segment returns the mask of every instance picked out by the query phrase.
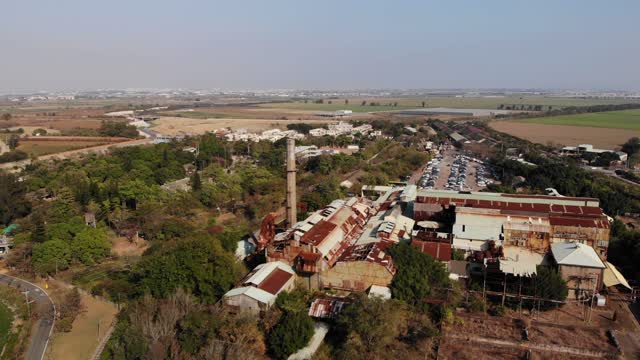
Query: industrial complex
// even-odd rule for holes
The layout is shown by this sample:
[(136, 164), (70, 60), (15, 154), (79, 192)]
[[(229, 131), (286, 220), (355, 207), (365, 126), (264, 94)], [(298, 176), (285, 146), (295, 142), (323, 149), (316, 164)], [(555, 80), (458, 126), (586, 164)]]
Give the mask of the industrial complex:
[[(506, 281), (534, 277), (540, 266), (555, 267), (568, 285), (570, 299), (578, 300), (597, 296), (606, 287), (616, 286), (629, 287), (627, 282), (607, 259), (611, 218), (604, 214), (598, 199), (541, 195), (506, 194), (500, 193), (418, 189), (415, 185), (383, 186), (364, 186), (357, 196), (336, 200), (302, 220), (297, 220), (295, 192), (295, 148), (293, 140), (289, 140), (287, 163), (287, 227), (276, 233), (273, 215), (265, 217), (260, 232), (250, 241), (253, 249), (264, 253), (270, 267), (261, 265), (253, 272), (263, 272), (263, 278), (281, 278), (276, 288), (270, 287), (269, 296), (249, 279), (225, 295), (225, 303), (230, 306), (252, 310), (268, 307), (274, 294), (290, 289), (291, 281), (285, 274), (294, 274), (300, 287), (318, 290), (328, 289), (344, 293), (388, 289), (397, 270), (393, 260), (388, 251), (389, 247), (401, 242), (408, 243), (446, 265), (452, 279), (466, 279), (471, 272), (498, 274)], [(334, 306), (337, 300), (319, 299), (318, 303)], [(451, 260), (454, 252), (462, 256), (465, 261)], [(240, 294), (253, 300), (238, 301)], [(312, 307), (310, 314), (319, 311)]]

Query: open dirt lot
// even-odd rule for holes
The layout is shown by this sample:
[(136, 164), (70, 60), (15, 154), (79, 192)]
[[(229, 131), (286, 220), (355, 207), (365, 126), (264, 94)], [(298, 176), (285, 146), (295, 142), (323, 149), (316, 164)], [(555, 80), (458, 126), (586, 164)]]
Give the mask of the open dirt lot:
[(631, 130), (602, 128), (578, 126), (537, 124), (531, 123), (524, 123), (512, 121), (495, 121), (490, 123), (490, 126), (499, 131), (534, 142), (545, 144), (551, 143), (560, 145), (571, 146), (587, 143), (599, 148), (612, 149), (619, 149), (621, 145), (630, 138), (634, 136), (639, 136), (638, 131)]
[[(82, 296), (82, 303), (86, 311), (78, 316), (74, 322), (71, 332), (65, 333), (54, 333), (53, 339), (51, 343), (51, 349), (45, 358), (55, 359), (82, 360), (91, 358), (99, 343), (105, 336), (117, 313), (117, 309), (115, 305), (83, 293)], [(98, 332), (98, 326), (100, 326), (100, 332)]]
[[(600, 358), (605, 354), (616, 354), (616, 349), (610, 343), (606, 334), (607, 327), (593, 325), (589, 326), (579, 322), (559, 323), (525, 320), (529, 330), (529, 340), (525, 340), (523, 336), (523, 322), (517, 318), (505, 317), (494, 317), (471, 314), (458, 314), (455, 322), (445, 328), (445, 339), (442, 344), (441, 355), (446, 359), (469, 358), (479, 359), (484, 357), (470, 356), (474, 353), (482, 354), (485, 349), (492, 348), (500, 358), (518, 358), (529, 348), (541, 358), (549, 358), (560, 359), (588, 357)], [(463, 347), (457, 346), (464, 343)]]
[(322, 124), (337, 121), (333, 119), (315, 120), (288, 120), (266, 119), (247, 119), (225, 118), (196, 119), (180, 117), (163, 117), (153, 122), (152, 130), (166, 135), (189, 134), (202, 134), (207, 132), (225, 128), (238, 129), (242, 128), (251, 131), (258, 131), (276, 128), (285, 129), (287, 124), (298, 123), (315, 123)]

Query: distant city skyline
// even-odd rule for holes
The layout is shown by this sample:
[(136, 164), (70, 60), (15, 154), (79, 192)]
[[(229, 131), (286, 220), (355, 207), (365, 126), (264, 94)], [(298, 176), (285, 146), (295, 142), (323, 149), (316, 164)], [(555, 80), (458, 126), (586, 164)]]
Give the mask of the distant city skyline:
[(156, 1), (142, 0), (131, 2), (120, 0), (99, 3), (74, 0), (55, 2), (39, 1), (3, 3), (3, 20), (0, 24), (0, 93), (34, 90), (113, 89), (137, 88), (142, 89), (320, 89), (337, 90), (362, 89), (579, 89), (640, 91), (640, 72), (636, 66), (640, 57), (640, 28), (637, 24), (640, 2), (629, 0), (606, 2), (586, 0), (520, 2), (508, 1), (464, 1), (441, 3), (430, 1), (329, 1), (310, 3), (287, 0), (274, 2)]

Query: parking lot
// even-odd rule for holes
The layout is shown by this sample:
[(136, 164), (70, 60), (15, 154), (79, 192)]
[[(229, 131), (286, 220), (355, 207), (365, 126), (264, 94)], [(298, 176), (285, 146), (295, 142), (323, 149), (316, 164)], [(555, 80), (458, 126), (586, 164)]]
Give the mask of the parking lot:
[(447, 148), (435, 157), (423, 168), (422, 175), (417, 179), (416, 184), (419, 188), (426, 189), (463, 191), (479, 191), (495, 181), (493, 171), (479, 160), (462, 154), (460, 151), (454, 148)]

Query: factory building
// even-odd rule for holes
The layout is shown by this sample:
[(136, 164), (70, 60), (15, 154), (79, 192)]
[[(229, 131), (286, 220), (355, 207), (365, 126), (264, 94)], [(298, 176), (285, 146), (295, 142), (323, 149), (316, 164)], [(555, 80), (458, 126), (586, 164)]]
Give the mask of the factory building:
[(453, 226), (453, 247), (469, 251), (486, 251), (490, 241), (501, 247), (511, 246), (524, 248), (538, 252), (547, 252), (553, 243), (578, 242), (594, 248), (600, 258), (606, 259), (609, 240), (609, 221), (600, 208), (598, 199), (585, 198), (558, 197), (539, 195), (524, 195), (443, 191), (420, 191), (417, 195), (417, 204), (413, 206), (421, 211), (420, 216), (426, 213), (419, 204), (429, 204), (429, 212), (433, 212), (434, 205), (447, 209), (455, 207), (455, 222)]
[(353, 291), (363, 291), (374, 285), (377, 286), (387, 287), (391, 282), (396, 271), (393, 261), (387, 250), (394, 243), (390, 241), (385, 240), (373, 243), (368, 243), (352, 246), (344, 253), (333, 267), (325, 271), (320, 274), (320, 281), (323, 287)]

